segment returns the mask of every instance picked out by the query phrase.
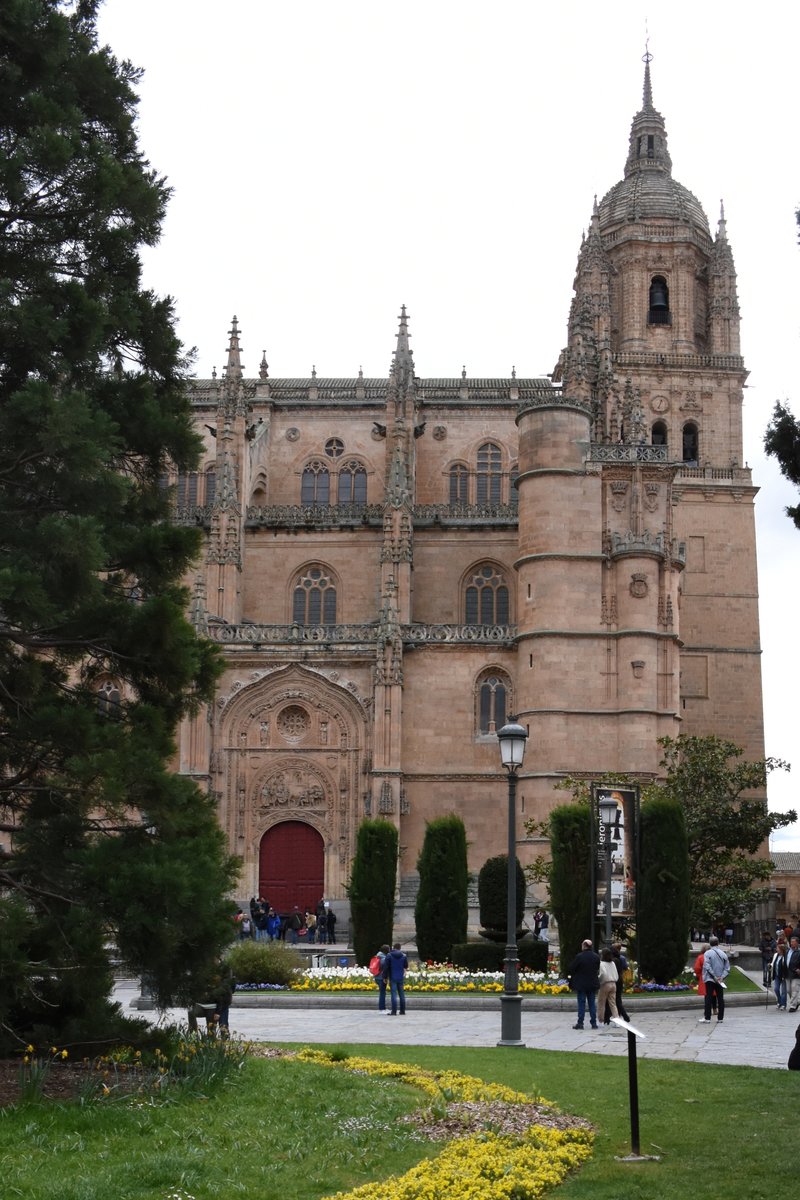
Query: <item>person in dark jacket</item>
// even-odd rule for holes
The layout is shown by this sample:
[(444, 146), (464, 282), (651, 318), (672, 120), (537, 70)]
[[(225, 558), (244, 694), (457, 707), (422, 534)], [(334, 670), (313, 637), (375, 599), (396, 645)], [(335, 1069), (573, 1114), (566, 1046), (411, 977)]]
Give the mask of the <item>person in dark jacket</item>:
[(596, 999), (599, 983), (600, 956), (592, 949), (592, 941), (586, 938), (582, 943), (581, 952), (576, 956), (571, 965), (568, 974), (571, 989), (577, 993), (578, 1019), (573, 1028), (584, 1029), (585, 1012), (588, 1005), (591, 1027), (597, 1030)]
[(329, 944), (334, 944), (336, 939), (335, 927), (337, 922), (336, 912), (331, 908), (328, 909), (327, 926), (327, 935)]
[(800, 1026), (798, 1026), (795, 1033), (795, 1044), (790, 1053), (787, 1065), (788, 1069), (793, 1070), (800, 1070)]
[(384, 958), (383, 971), (384, 978), (389, 981), (391, 992), (391, 1015), (397, 1015), (399, 1006), (399, 1014), (404, 1016), (406, 1012), (404, 982), (405, 973), (408, 967), (408, 960), (399, 943), (395, 943), (392, 949)]

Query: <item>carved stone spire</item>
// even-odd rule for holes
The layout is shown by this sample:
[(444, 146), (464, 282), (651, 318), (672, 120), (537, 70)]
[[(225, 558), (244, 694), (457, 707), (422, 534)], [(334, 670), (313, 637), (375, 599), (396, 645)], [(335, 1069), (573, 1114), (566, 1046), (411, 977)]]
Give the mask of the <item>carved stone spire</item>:
[(234, 315), (232, 319), (232, 326), (229, 332), (229, 342), (225, 372), (228, 380), (238, 380), (242, 378), (243, 374), (240, 354), (241, 348), (239, 342), (239, 334), (237, 317)]
[(650, 64), (652, 57), (649, 52), (644, 55), (645, 66), (642, 109), (635, 115), (631, 127), (628, 157), (625, 168), (626, 179), (640, 171), (659, 171), (671, 176), (672, 164), (667, 145), (667, 137), (664, 118), (653, 106)]
[(740, 354), (739, 311), (736, 273), (732, 251), (728, 241), (724, 205), (720, 202), (720, 216), (709, 269), (709, 348), (712, 353)]

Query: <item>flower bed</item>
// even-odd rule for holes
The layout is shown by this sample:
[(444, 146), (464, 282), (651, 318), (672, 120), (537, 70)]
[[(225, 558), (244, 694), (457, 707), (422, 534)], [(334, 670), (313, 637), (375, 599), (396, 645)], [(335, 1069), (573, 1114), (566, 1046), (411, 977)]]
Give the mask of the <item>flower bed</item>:
[[(476, 1200), (533, 1200), (562, 1182), (568, 1173), (590, 1158), (593, 1136), (587, 1122), (561, 1114), (557, 1107), (539, 1097), (533, 1098), (509, 1088), (451, 1071), (428, 1071), (416, 1066), (384, 1062), (356, 1056), (341, 1058), (316, 1049), (305, 1049), (296, 1056), (302, 1061), (397, 1080), (418, 1088), (429, 1097), (432, 1107), (415, 1119), (429, 1139), (449, 1138), (448, 1144), (437, 1157), (424, 1160), (403, 1174), (365, 1185), (347, 1193), (339, 1193), (331, 1200), (429, 1200), (434, 1197), (461, 1196)], [(433, 1108), (444, 1106), (456, 1119), (433, 1120)]]
[[(405, 976), (405, 990), (411, 993), (457, 993), (461, 994), (500, 993), (504, 990), (504, 976), (502, 972), (472, 971), (453, 967), (446, 964), (412, 964)], [(289, 985), (239, 983), (236, 989), (240, 992), (262, 992), (277, 991), (341, 993), (371, 991), (375, 990), (375, 982), (367, 967), (311, 967), (298, 972)], [(568, 982), (555, 971), (535, 972), (522, 970), (519, 976), (519, 992), (526, 995), (555, 996), (569, 994)], [(694, 990), (688, 982), (682, 981), (661, 985), (647, 981), (624, 988), (627, 994), (646, 994), (652, 992), (686, 992)]]

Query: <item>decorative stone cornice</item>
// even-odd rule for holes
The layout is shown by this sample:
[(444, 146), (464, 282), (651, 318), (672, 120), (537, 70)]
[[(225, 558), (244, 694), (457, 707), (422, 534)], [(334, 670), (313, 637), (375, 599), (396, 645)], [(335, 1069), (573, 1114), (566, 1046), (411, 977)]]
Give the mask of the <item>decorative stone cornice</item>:
[[(380, 640), (381, 632), (377, 623), (303, 626), (299, 625), (226, 624), (210, 623), (206, 633), (210, 640), (220, 645), (271, 646), (295, 645), (327, 647), (333, 645), (374, 645)], [(400, 637), (406, 648), (427, 644), (457, 643), (491, 645), (509, 647), (513, 646), (517, 627), (509, 625), (481, 625), (425, 624), (400, 625)]]
[(643, 444), (601, 443), (592, 443), (589, 452), (589, 461), (597, 463), (652, 463), (668, 465), (668, 447)]

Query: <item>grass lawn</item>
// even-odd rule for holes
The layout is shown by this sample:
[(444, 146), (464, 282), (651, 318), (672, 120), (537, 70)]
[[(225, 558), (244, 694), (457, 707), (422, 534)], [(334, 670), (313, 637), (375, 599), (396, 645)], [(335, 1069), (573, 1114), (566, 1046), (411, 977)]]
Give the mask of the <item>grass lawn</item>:
[[(396, 1118), (426, 1101), (408, 1086), (285, 1060), (249, 1060), (235, 1082), (205, 1100), (187, 1098), (158, 1106), (103, 1102), (87, 1107), (57, 1105), (0, 1111), (0, 1190), (4, 1200), (164, 1200), (177, 1188), (200, 1200), (313, 1200), (405, 1169), (437, 1148), (413, 1139)], [(793, 1145), (796, 1077), (790, 1072), (640, 1060), (639, 1075), (642, 1153), (662, 1154), (662, 1162), (624, 1165), (613, 1159), (630, 1151), (627, 1064), (624, 1058), (522, 1049), (355, 1046), (341, 1048), (357, 1054), (441, 1069), (454, 1069), (556, 1101), (563, 1109), (589, 1118), (598, 1128), (595, 1152), (589, 1164), (552, 1194), (560, 1200), (678, 1200), (744, 1196), (753, 1200), (779, 1195), (786, 1187), (786, 1157), (777, 1148)]]

